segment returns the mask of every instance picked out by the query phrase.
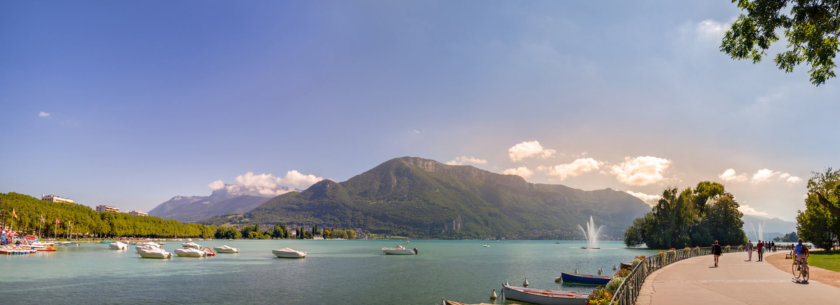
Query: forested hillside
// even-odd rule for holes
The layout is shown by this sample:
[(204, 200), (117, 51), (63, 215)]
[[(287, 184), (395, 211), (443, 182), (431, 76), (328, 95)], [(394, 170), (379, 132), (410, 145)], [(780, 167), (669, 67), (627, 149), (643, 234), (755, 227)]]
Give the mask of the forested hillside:
[[(37, 233), (40, 223), (42, 236), (65, 236), (69, 233), (71, 224), (73, 235), (100, 237), (132, 236), (157, 237), (212, 237), (217, 227), (193, 223), (185, 224), (175, 220), (166, 220), (156, 217), (132, 216), (124, 213), (106, 212), (98, 212), (85, 205), (61, 203), (44, 201), (30, 196), (11, 192), (13, 193), (0, 193), (0, 210), (6, 225), (11, 227), (18, 232)], [(56, 218), (60, 222), (56, 226)], [(40, 221), (43, 215), (44, 222)]]

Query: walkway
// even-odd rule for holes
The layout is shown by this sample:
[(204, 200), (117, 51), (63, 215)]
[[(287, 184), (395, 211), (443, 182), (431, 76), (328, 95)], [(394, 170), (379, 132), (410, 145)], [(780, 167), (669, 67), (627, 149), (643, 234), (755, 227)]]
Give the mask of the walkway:
[(807, 284), (798, 284), (792, 281), (792, 273), (784, 272), (765, 262), (755, 262), (757, 257), (754, 253), (753, 261), (746, 261), (747, 253), (728, 253), (721, 256), (718, 269), (714, 267), (713, 256), (709, 255), (687, 259), (665, 267), (651, 274), (644, 283), (637, 301), (641, 305), (690, 304), (714, 305), (730, 304), (838, 304), (840, 297), (840, 288), (827, 285), (813, 279)]

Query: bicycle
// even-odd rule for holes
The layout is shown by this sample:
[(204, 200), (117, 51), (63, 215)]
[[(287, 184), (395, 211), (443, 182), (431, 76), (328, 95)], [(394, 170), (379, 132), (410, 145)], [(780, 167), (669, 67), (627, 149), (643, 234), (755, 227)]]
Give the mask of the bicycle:
[(807, 263), (803, 264), (801, 259), (794, 259), (792, 266), (792, 271), (794, 278), (797, 282), (808, 282), (809, 278), (809, 267)]

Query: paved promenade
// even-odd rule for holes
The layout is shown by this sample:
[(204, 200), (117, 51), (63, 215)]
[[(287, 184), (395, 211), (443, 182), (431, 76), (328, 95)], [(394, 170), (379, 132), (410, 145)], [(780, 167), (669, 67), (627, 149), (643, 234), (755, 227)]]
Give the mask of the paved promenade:
[(813, 279), (807, 284), (800, 284), (793, 282), (791, 273), (782, 271), (766, 262), (755, 262), (757, 257), (754, 253), (753, 261), (746, 261), (747, 257), (746, 253), (728, 253), (721, 256), (718, 269), (714, 267), (713, 256), (709, 255), (687, 259), (665, 267), (655, 272), (648, 277), (643, 286), (637, 301), (640, 305), (693, 304), (713, 305), (730, 304), (840, 304), (840, 288), (827, 285)]

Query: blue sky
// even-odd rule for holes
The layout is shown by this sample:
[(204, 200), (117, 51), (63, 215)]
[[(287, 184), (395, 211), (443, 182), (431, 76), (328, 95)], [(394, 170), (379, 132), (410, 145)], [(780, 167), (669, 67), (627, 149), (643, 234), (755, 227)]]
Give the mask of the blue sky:
[(125, 209), (149, 209), (175, 195), (207, 195), (210, 182), (236, 183), (247, 172), (283, 177), (273, 181), (296, 183), (289, 171), (343, 181), (389, 159), (402, 156), (419, 156), (445, 162), (468, 156), (458, 162), (497, 172), (517, 173), (536, 183), (558, 183), (585, 189), (610, 188), (655, 196), (666, 186), (689, 187), (701, 180), (721, 180), (749, 212), (791, 220), (803, 205), (806, 182), (812, 172), (838, 165), (835, 114), (840, 112), (840, 79), (813, 88), (804, 65), (788, 75), (776, 69), (771, 60), (756, 64), (732, 60), (718, 50), (723, 31), (740, 12), (729, 1), (457, 1), (264, 1), (0, 2), (0, 192), (60, 194), (89, 205), (110, 204)]

